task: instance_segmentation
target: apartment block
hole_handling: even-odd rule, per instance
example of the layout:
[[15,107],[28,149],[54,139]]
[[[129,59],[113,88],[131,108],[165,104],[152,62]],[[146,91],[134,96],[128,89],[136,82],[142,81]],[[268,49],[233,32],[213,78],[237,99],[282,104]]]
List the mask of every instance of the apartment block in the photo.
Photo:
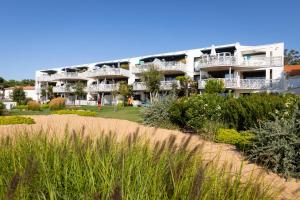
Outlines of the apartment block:
[[[214,78],[221,79],[224,83],[225,88],[232,91],[236,96],[256,92],[280,92],[284,90],[284,43],[278,43],[265,45],[245,46],[238,43],[223,45],[211,45],[210,47],[187,50],[122,59],[77,65],[43,69],[36,72],[36,91],[39,101],[48,101],[47,93],[45,96],[45,89],[51,87],[55,96],[66,97],[69,103],[75,102],[75,98],[80,99],[83,104],[94,104],[100,96],[103,104],[113,104],[112,92],[117,90],[119,85],[120,81],[124,81],[133,86],[134,96],[134,103],[139,104],[149,99],[149,93],[145,84],[141,79],[141,74],[149,69],[152,65],[162,72],[163,76],[160,88],[162,93],[168,93],[172,88],[177,76],[186,75],[198,82],[199,93],[203,91],[206,83],[209,78]],[[74,86],[79,82],[84,85],[84,95],[80,97],[76,97],[74,93]]]

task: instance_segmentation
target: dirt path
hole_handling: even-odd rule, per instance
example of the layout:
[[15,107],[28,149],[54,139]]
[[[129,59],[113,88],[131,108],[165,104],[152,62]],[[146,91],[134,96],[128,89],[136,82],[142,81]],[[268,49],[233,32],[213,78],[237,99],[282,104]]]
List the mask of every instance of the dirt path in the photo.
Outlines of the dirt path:
[[[31,116],[37,123],[33,125],[16,125],[0,126],[0,135],[13,134],[21,128],[24,130],[40,130],[41,128],[59,133],[63,133],[67,125],[70,130],[80,130],[84,126],[87,133],[95,135],[100,134],[103,130],[104,132],[111,131],[116,132],[118,137],[123,137],[139,129],[139,133],[149,138],[154,141],[161,141],[168,138],[171,135],[175,135],[178,142],[188,135],[178,131],[152,128],[150,127],[146,127],[136,123],[123,120],[88,117],[80,117],[72,115],[50,115],[46,116]],[[263,175],[267,184],[271,184],[274,191],[283,190],[281,197],[281,199],[289,199],[293,200],[300,199],[300,181],[292,180],[286,181],[275,174],[270,172],[266,173],[260,173],[265,171],[256,165],[245,162],[240,154],[239,154],[232,145],[218,144],[202,140],[197,136],[193,136],[190,145],[202,144],[205,157],[205,159],[212,159],[219,156],[220,163],[226,162],[232,164],[234,169],[239,169],[242,164],[243,164],[242,174],[246,177],[250,175],[254,171],[255,175]]]

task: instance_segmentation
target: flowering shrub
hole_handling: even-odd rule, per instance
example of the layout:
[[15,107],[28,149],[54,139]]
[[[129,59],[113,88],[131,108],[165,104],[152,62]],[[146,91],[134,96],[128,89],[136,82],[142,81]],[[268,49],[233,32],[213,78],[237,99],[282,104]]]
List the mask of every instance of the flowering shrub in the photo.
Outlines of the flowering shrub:
[[170,107],[170,115],[171,121],[177,124],[182,127],[196,131],[204,127],[204,124],[208,121],[218,121],[222,119],[224,97],[216,94],[206,94],[202,95],[195,95],[187,97],[180,99]]
[[37,111],[41,109],[41,107],[39,103],[35,101],[29,101],[27,104],[28,111],[29,110]]
[[297,108],[294,110],[298,111],[298,115],[294,114],[292,118],[288,119],[282,118],[276,118],[275,121],[270,121],[264,122],[258,127],[252,130],[255,135],[253,142],[250,149],[247,153],[249,159],[257,163],[261,164],[265,166],[274,172],[282,175],[285,177],[293,177],[300,178],[300,118],[299,109]]
[[55,98],[50,101],[49,105],[49,109],[52,110],[59,110],[65,108],[65,98],[62,98],[58,97],[60,98]]

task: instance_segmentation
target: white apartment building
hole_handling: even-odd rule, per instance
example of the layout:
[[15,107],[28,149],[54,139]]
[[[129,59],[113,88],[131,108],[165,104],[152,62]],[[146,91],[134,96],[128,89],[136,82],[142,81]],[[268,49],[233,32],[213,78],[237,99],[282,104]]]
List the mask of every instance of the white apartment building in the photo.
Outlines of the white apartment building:
[[141,80],[141,73],[149,68],[150,64],[155,66],[163,73],[163,79],[161,82],[161,88],[162,92],[168,92],[177,76],[186,75],[198,82],[198,88],[200,93],[204,88],[206,83],[209,78],[218,78],[223,80],[226,89],[233,91],[236,96],[243,93],[264,92],[279,92],[283,90],[284,86],[283,82],[284,76],[284,44],[280,43],[252,46],[244,46],[239,43],[221,45],[195,49],[130,58],[78,65],[59,67],[40,70],[36,72],[36,92],[39,100],[43,101],[47,100],[47,96],[42,96],[42,90],[52,85],[55,96],[61,96],[66,98],[71,102],[75,100],[74,89],[75,82],[82,82],[85,86],[84,90],[86,94],[80,99],[87,104],[94,102],[101,96],[103,104],[112,104],[112,91],[117,90],[119,81],[126,81],[128,84],[133,85],[134,99],[139,102],[145,101],[149,98],[149,94],[145,85]]

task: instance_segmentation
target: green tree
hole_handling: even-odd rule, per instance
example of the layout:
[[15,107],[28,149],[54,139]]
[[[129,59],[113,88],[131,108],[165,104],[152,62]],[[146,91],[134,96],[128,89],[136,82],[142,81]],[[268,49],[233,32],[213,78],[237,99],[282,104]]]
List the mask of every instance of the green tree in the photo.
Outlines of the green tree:
[[285,49],[284,52],[284,64],[287,65],[299,65],[300,63],[300,56],[299,51],[295,50],[292,49],[292,50]]
[[24,91],[22,87],[17,87],[15,88],[14,88],[12,96],[13,101],[15,101],[19,104],[25,104],[26,98],[25,92]]
[[208,93],[212,94],[216,93],[220,93],[224,92],[224,85],[223,81],[216,79],[210,79],[206,82],[205,87],[205,92]]
[[85,85],[83,82],[77,82],[74,86],[74,90],[75,98],[77,101],[78,97],[82,97],[85,93],[84,91]]
[[125,104],[126,96],[127,98],[131,96],[132,94],[133,89],[131,85],[128,85],[128,83],[124,81],[123,81],[119,82],[118,94],[119,93],[122,97],[123,103],[123,107]]
[[149,90],[150,94],[150,100],[152,104],[154,98],[157,98],[158,94],[160,90],[160,81],[161,81],[163,77],[161,72],[153,65],[151,65],[147,71],[146,71],[141,74],[142,81],[144,81],[148,90]]

